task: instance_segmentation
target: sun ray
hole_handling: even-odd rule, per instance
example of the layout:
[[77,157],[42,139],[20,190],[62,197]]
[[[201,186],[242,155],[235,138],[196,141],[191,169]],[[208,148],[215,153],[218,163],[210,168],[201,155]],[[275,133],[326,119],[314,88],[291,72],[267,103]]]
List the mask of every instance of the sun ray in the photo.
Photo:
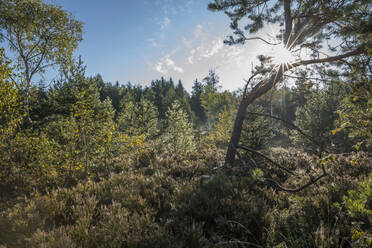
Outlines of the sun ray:
[[306,28],[302,28],[301,30],[293,41],[292,43],[288,48],[289,50],[293,50],[292,49],[296,42],[300,37],[304,31],[305,29]]

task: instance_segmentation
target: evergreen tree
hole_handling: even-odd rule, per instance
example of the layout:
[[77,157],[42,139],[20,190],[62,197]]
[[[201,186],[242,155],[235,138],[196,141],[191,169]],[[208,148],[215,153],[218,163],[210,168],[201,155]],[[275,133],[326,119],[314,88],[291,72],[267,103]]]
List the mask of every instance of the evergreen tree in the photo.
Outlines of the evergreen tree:
[[131,101],[126,103],[123,109],[118,118],[119,130],[131,136],[137,136],[144,135],[148,138],[155,136],[158,132],[157,127],[158,113],[156,108],[153,103],[143,97],[139,103],[135,103]]
[[213,89],[209,87],[205,87],[205,89],[203,93],[201,93],[200,98],[201,106],[202,106],[207,118],[207,123],[209,126],[213,126],[213,125],[217,119],[219,113],[220,113],[225,110],[227,110],[231,113],[233,105],[234,105],[234,97],[228,91],[220,92],[213,91]]
[[337,118],[337,111],[340,109],[342,100],[346,95],[346,88],[337,82],[332,82],[330,85],[322,89],[318,89],[312,90],[312,92],[307,98],[305,105],[296,109],[296,119],[294,123],[297,126],[309,136],[312,138],[311,140],[296,131],[293,131],[294,135],[293,137],[295,145],[311,153],[321,153],[327,150],[334,152],[348,152],[351,147],[350,142],[344,132],[341,132],[337,134],[332,134],[332,132],[335,128],[335,121]]
[[212,93],[214,93],[218,91],[221,87],[219,84],[219,77],[216,73],[215,70],[209,70],[209,74],[203,79],[203,83],[204,82],[206,87],[209,87]]
[[206,119],[206,114],[203,107],[202,106],[201,100],[201,96],[204,91],[204,87],[202,83],[198,82],[197,79],[196,79],[192,88],[191,98],[190,101],[191,109],[195,116],[195,121],[197,126],[200,126],[206,123],[207,117]]
[[[273,131],[271,126],[270,128],[270,119],[266,117],[254,115],[249,114],[246,119],[243,125],[242,134],[240,142],[244,145],[253,149],[258,150],[263,150],[268,148],[272,137]],[[264,111],[263,107],[256,104],[249,107],[248,112],[263,113]]]
[[175,157],[179,159],[192,153],[195,149],[194,136],[192,126],[186,113],[181,107],[178,101],[175,101],[172,105],[168,110],[166,114],[167,118],[167,126],[165,134],[165,138],[164,142],[166,145],[166,149]]

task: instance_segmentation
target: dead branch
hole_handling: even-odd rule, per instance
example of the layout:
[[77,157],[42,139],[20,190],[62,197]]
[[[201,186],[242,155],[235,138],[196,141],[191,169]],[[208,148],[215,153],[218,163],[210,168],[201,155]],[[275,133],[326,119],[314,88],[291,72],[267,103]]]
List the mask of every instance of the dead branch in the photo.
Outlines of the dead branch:
[[243,39],[246,41],[251,40],[260,40],[264,42],[269,45],[280,45],[281,43],[282,42],[274,43],[270,42],[260,37],[252,37],[248,38],[244,36],[243,35]]
[[259,74],[259,72],[255,72],[257,73],[252,74],[250,78],[247,80],[245,80],[246,83],[243,94],[243,99],[246,95],[246,93],[249,85],[252,79]]
[[[276,188],[279,190],[291,193],[296,193],[314,184],[322,178],[326,176],[327,176],[327,174],[324,169],[323,174],[322,174],[314,179],[312,177],[309,182],[302,186],[298,188],[292,189],[282,186],[281,184],[272,179],[265,178],[265,181],[270,184],[271,184]],[[323,168],[325,167],[323,166],[322,166]]]
[[283,170],[292,175],[295,175],[292,171],[286,168],[278,163],[274,161],[270,158],[260,152],[250,148],[243,145],[239,145],[236,147],[247,151],[258,155],[264,158],[279,168]]
[[290,75],[285,75],[283,76],[295,79],[299,79],[312,80],[316,80],[318,81],[329,82],[333,80],[329,79],[325,79],[312,77],[301,77]]

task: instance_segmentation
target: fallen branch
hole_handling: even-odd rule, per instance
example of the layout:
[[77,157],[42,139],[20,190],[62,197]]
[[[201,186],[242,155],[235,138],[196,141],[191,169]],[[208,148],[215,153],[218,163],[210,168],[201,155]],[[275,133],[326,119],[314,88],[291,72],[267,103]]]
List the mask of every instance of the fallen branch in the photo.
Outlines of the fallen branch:
[[271,184],[279,190],[292,193],[296,193],[314,184],[322,178],[328,175],[324,171],[321,175],[314,179],[310,179],[310,181],[304,185],[298,188],[293,189],[287,188],[283,186],[279,183],[272,179],[269,179],[265,178],[265,181]]
[[258,155],[264,158],[279,168],[283,170],[292,175],[295,175],[292,171],[284,167],[278,163],[274,161],[270,158],[260,152],[257,151],[248,147],[241,145],[239,145],[236,147],[247,151]]

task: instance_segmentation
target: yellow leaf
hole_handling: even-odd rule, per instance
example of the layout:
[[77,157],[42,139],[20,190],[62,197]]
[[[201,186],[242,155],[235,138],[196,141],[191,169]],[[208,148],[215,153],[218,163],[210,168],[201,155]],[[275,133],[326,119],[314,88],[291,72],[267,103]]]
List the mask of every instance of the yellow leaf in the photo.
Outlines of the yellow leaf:
[[363,142],[360,142],[356,143],[353,147],[357,150],[359,150],[361,145],[362,145]]
[[338,128],[336,129],[335,129],[331,131],[332,133],[332,135],[334,135],[339,132],[342,131],[342,128]]
[[353,100],[354,102],[358,100],[360,98],[356,96],[353,98]]

